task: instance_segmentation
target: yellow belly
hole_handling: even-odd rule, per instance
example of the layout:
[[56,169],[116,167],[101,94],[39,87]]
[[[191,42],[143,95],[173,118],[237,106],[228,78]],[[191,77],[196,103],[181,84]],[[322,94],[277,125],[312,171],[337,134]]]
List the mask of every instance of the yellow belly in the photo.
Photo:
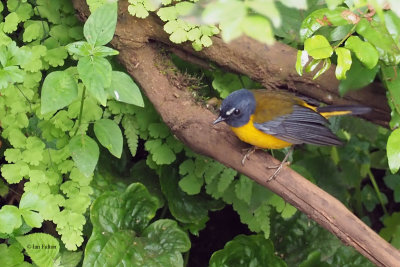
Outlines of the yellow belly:
[[236,134],[239,139],[247,143],[255,146],[260,148],[271,149],[279,149],[287,147],[292,145],[292,144],[265,133],[259,130],[253,126],[252,117],[249,123],[243,126],[239,127],[231,127],[232,131]]

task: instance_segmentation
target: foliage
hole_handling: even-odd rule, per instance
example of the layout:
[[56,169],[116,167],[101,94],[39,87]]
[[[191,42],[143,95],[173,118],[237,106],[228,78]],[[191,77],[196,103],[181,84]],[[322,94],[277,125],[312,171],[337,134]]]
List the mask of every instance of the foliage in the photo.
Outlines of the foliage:
[[[229,266],[245,262],[250,266],[265,266],[268,261],[276,265],[327,266],[368,266],[368,261],[353,250],[342,246],[336,238],[309,221],[281,198],[239,173],[208,158],[196,154],[176,139],[149,101],[141,95],[139,88],[115,61],[109,61],[119,52],[107,46],[113,37],[117,21],[117,1],[87,0],[92,13],[83,27],[75,18],[73,8],[68,0],[10,0],[0,3],[0,112],[2,133],[0,194],[2,198],[0,213],[0,261],[8,266],[71,266],[85,265],[187,266],[191,243],[189,237],[198,236],[206,228],[210,212],[217,212],[230,204],[253,235],[237,235],[210,257],[209,266]],[[362,87],[379,78],[387,88],[392,114],[391,129],[397,128],[399,121],[397,78],[399,11],[395,1],[391,1],[392,11],[380,6],[374,1],[303,1],[237,0],[204,2],[201,8],[193,1],[175,1],[129,0],[128,13],[142,19],[154,11],[165,23],[164,28],[174,43],[190,41],[196,51],[213,44],[210,37],[220,32],[226,42],[245,34],[268,45],[276,39],[301,48],[295,67],[300,75],[311,71],[316,79],[336,63],[336,77],[341,80],[339,91],[342,95]],[[399,134],[355,118],[331,119],[332,130],[347,142],[343,147],[300,146],[294,153],[291,167],[339,199],[395,246],[400,248],[399,213],[393,212],[400,201],[399,162]],[[204,70],[175,58],[173,72],[185,72],[196,84],[188,88],[202,100],[216,95],[223,98],[240,87],[257,88],[261,86],[247,77],[225,72],[220,69]],[[383,183],[374,177],[384,172]],[[284,153],[275,150],[274,155],[280,159]]]

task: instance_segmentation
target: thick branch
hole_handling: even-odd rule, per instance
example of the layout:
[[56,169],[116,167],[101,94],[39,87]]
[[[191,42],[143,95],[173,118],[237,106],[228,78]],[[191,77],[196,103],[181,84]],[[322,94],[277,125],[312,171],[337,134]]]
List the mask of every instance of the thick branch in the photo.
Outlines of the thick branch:
[[[180,88],[179,84],[167,74],[170,67],[168,60],[159,53],[160,49],[157,43],[148,43],[148,36],[167,43],[167,38],[159,25],[154,23],[154,18],[143,20],[135,19],[125,13],[126,7],[122,6],[117,32],[112,43],[120,52],[119,58],[121,62],[140,85],[162,117],[165,122],[179,139],[195,151],[215,159],[226,165],[235,169],[276,193],[314,220],[337,236],[346,244],[352,246],[376,264],[380,266],[398,266],[400,262],[400,253],[373,231],[354,215],[340,202],[289,168],[284,168],[276,179],[267,184],[266,180],[274,171],[265,167],[275,165],[279,163],[265,152],[257,151],[244,167],[240,163],[242,157],[241,150],[244,146],[230,131],[226,125],[211,126],[211,122],[216,118],[210,111],[195,103],[189,92]],[[278,79],[275,75],[260,76],[259,79],[265,79],[264,84],[280,84],[279,79],[289,79],[287,74],[282,72]],[[88,13],[81,0],[74,0],[75,6],[84,19]],[[209,49],[201,55],[215,58],[210,51],[216,51],[221,48],[222,43],[218,43],[214,37],[215,48]],[[259,73],[265,73],[270,67],[263,69],[264,63],[256,59],[253,67]],[[227,61],[236,62],[236,58],[253,52],[247,50],[240,55],[233,54],[225,59],[227,65],[231,64]],[[247,44],[245,48],[258,46],[248,39],[244,39]],[[265,53],[270,53],[272,48],[263,47]],[[228,44],[223,48],[233,51]],[[232,70],[242,66],[230,66]],[[311,87],[318,88],[314,83]]]

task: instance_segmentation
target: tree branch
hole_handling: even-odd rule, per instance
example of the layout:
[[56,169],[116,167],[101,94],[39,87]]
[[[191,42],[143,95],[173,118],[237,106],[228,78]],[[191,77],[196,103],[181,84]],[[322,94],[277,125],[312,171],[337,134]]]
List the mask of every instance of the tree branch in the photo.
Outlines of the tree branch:
[[[240,162],[242,157],[241,150],[245,146],[233,134],[226,125],[211,126],[216,116],[206,109],[195,102],[188,91],[183,88],[177,83],[173,73],[168,72],[172,64],[165,56],[160,53],[160,43],[168,43],[168,38],[155,18],[141,20],[131,17],[126,11],[126,4],[120,1],[120,12],[116,35],[111,44],[120,51],[119,59],[147,95],[165,122],[179,139],[198,153],[208,156],[246,175],[258,183],[273,191],[341,239],[344,243],[353,247],[376,264],[380,266],[397,266],[400,261],[400,253],[361,221],[340,202],[289,168],[285,167],[276,179],[266,183],[267,178],[275,171],[265,167],[280,163],[266,153],[258,150],[243,167]],[[220,65],[242,72],[251,76],[274,88],[279,87],[286,80],[297,86],[302,85],[319,91],[325,97],[327,91],[321,89],[324,83],[330,88],[334,86],[327,81],[315,83],[305,78],[294,78],[294,74],[287,73],[291,60],[286,61],[287,67],[276,65],[281,63],[277,55],[282,53],[280,49],[285,49],[285,55],[289,54],[290,48],[280,45],[269,47],[261,46],[252,40],[243,38],[233,44],[224,44],[217,39],[213,38],[214,45],[200,53],[188,52],[189,48],[185,46],[174,46],[189,54],[211,59],[215,61],[219,60]],[[85,19],[89,13],[83,0],[73,0],[75,7],[80,13],[81,18]],[[356,93],[352,98],[343,101],[364,103],[367,98]],[[233,48],[242,44],[247,50],[240,52]],[[342,103],[341,100],[332,96],[333,103]],[[254,54],[253,47],[263,48]],[[275,57],[267,60],[265,54]],[[218,53],[225,55],[223,62]],[[370,118],[374,122],[382,117]],[[374,94],[370,101],[379,97]],[[254,60],[254,64],[250,64],[250,58]],[[150,38],[158,42],[149,42]],[[381,107],[382,115],[386,112]]]

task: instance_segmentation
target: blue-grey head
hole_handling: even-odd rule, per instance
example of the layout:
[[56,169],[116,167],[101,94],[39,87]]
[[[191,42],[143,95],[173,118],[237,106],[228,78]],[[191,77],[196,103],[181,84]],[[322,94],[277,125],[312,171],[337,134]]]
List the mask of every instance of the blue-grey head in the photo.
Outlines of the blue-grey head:
[[248,123],[251,115],[255,113],[256,103],[253,93],[245,89],[241,89],[232,93],[224,99],[221,105],[219,117],[214,121],[214,124],[224,121],[229,125],[233,127],[239,127],[244,125]]

